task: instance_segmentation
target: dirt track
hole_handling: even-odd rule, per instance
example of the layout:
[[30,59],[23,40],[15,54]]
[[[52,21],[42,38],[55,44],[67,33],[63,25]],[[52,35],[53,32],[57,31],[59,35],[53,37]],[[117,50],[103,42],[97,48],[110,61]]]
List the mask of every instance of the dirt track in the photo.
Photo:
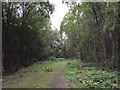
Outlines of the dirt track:
[[55,77],[51,83],[50,88],[69,88],[69,86],[66,79],[65,80],[64,70],[61,70],[63,71],[59,71],[61,72]]

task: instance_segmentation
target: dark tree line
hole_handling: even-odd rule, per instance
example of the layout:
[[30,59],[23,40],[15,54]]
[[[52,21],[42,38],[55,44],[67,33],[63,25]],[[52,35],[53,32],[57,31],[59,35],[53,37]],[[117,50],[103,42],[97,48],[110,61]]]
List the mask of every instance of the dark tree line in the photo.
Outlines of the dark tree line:
[[55,39],[55,32],[51,30],[50,16],[53,12],[54,8],[53,5],[48,2],[40,2],[36,3],[24,2],[18,2],[20,3],[14,2],[3,2],[2,5],[2,47],[3,45],[2,49],[3,69],[3,74],[6,73],[6,74],[11,73],[13,73],[22,67],[26,67],[30,65],[39,60],[41,60],[50,56],[51,54],[51,44]]

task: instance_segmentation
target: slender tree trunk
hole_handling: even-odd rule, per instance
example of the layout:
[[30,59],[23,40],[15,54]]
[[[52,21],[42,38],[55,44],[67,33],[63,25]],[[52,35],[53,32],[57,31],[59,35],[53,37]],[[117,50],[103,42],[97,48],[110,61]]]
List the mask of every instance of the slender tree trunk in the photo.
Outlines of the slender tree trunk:
[[[106,57],[106,50],[104,38],[103,25],[104,27],[104,19],[99,7],[100,6],[96,3],[92,4],[91,5],[91,6],[93,10],[94,15],[97,28],[96,26],[96,28],[99,34],[100,43],[99,50],[100,48],[100,52],[101,56],[100,54],[101,58],[102,68],[105,69],[107,68]],[[97,10],[100,12],[97,14],[96,10]],[[101,15],[98,15],[99,13]]]
[[93,41],[94,39],[93,48],[93,54],[92,52],[93,56],[93,57],[95,61],[99,66],[100,64],[99,69],[101,66],[101,65],[98,60],[96,54],[97,54],[96,50],[95,37],[93,34]]
[[120,69],[120,0],[118,3],[118,12],[117,23],[117,27],[116,25],[118,32],[116,36],[118,37],[118,50],[116,50],[118,54],[118,72]]

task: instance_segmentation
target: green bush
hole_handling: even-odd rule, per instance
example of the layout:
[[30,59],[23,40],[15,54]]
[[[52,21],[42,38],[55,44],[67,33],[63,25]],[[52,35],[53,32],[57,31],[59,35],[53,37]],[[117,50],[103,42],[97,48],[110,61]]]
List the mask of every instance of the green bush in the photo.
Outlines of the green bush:
[[96,67],[93,67],[93,64],[89,63],[75,61],[73,62],[69,62],[67,65],[66,71],[66,75],[67,79],[71,82],[70,83],[71,88],[117,88],[118,86],[118,72],[114,71],[108,71],[110,72],[98,70],[97,71]]
[[58,59],[55,57],[50,57],[51,62],[52,61],[56,61]]

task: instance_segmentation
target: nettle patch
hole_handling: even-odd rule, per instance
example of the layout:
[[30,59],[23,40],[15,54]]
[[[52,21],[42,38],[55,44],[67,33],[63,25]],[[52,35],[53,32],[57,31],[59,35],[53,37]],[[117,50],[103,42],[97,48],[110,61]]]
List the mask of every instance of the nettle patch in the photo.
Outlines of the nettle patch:
[[67,67],[65,72],[66,76],[66,77],[70,83],[70,87],[75,88],[116,88],[120,87],[118,85],[118,73],[117,71],[111,72],[113,71],[106,72],[108,71],[103,71],[97,70],[97,68],[93,65],[90,63],[85,62],[81,62],[77,60],[74,60],[72,61],[68,63],[67,62]]

